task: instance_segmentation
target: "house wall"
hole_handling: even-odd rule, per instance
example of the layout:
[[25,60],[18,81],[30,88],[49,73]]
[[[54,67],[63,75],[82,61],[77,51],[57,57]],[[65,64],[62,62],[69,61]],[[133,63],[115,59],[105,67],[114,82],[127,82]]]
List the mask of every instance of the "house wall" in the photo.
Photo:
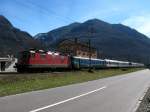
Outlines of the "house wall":
[[[79,44],[69,43],[62,43],[64,44],[60,44],[58,47],[58,51],[59,51],[65,54],[69,54],[74,56],[87,57],[88,59],[89,55],[89,47],[85,45],[80,44],[78,43]],[[91,49],[91,57],[93,58],[97,58],[97,53],[96,49],[92,48]]]

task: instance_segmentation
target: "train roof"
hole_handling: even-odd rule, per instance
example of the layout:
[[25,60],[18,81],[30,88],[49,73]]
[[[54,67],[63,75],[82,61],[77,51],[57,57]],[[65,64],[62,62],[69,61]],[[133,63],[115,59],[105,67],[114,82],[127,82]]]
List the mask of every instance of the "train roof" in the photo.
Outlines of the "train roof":
[[[90,58],[83,57],[73,56],[74,58],[81,59],[88,59]],[[106,60],[94,58],[91,58],[91,60],[104,61]]]
[[41,50],[31,50],[28,52],[33,53],[43,53],[51,55],[60,55],[60,53],[58,52],[47,51]]
[[103,59],[106,61],[112,62],[123,63],[128,63],[130,62],[124,61],[113,60],[107,59]]
[[105,59],[105,61],[113,62],[120,63],[129,63],[136,64],[145,65],[141,63],[129,62],[125,61],[121,61],[115,60]]

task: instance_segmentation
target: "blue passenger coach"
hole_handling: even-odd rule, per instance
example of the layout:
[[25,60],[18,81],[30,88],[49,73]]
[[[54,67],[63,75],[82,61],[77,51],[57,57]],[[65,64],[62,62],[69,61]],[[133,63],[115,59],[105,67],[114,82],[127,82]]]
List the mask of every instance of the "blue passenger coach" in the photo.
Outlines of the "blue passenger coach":
[[106,65],[106,61],[101,59],[97,59],[91,58],[89,61],[89,58],[77,57],[73,57],[72,64],[73,62],[73,67],[78,69],[83,68],[89,68],[91,62],[91,68],[104,68]]

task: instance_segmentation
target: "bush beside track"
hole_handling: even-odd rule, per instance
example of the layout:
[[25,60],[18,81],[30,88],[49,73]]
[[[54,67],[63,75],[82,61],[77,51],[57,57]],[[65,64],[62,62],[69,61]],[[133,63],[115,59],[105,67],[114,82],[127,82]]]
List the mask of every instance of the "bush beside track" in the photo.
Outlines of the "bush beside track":
[[0,96],[3,96],[15,94],[38,90],[44,89],[57,87],[66,85],[78,83],[94,80],[107,77],[119,75],[136,71],[144,69],[142,68],[129,68],[127,69],[110,69],[96,70],[92,73],[87,72],[87,69],[86,71],[82,70],[84,71],[59,72],[45,73],[21,74],[0,74]]

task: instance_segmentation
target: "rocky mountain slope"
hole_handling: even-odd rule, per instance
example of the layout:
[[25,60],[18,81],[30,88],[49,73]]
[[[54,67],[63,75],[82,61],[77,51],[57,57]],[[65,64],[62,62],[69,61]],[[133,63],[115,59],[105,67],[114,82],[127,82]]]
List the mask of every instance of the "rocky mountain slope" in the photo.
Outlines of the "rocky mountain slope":
[[150,59],[150,39],[144,35],[140,33],[135,30],[121,24],[110,24],[100,20],[96,19],[92,19],[87,21],[83,23],[75,23],[50,31],[46,33],[41,33],[36,35],[35,38],[40,41],[44,44],[49,48],[56,48],[59,43],[63,40],[67,39],[71,39],[74,40],[74,38],[78,38],[79,41],[88,42],[89,37],[91,40],[92,46],[94,46],[98,50],[100,59],[101,58],[106,58],[124,60],[139,62],[149,63]]
[[4,16],[0,15],[0,56],[5,56],[9,54],[15,54],[15,55],[20,51],[25,49],[36,48],[40,48],[41,46],[39,42],[34,39],[31,35],[26,32],[20,30],[14,27]]

